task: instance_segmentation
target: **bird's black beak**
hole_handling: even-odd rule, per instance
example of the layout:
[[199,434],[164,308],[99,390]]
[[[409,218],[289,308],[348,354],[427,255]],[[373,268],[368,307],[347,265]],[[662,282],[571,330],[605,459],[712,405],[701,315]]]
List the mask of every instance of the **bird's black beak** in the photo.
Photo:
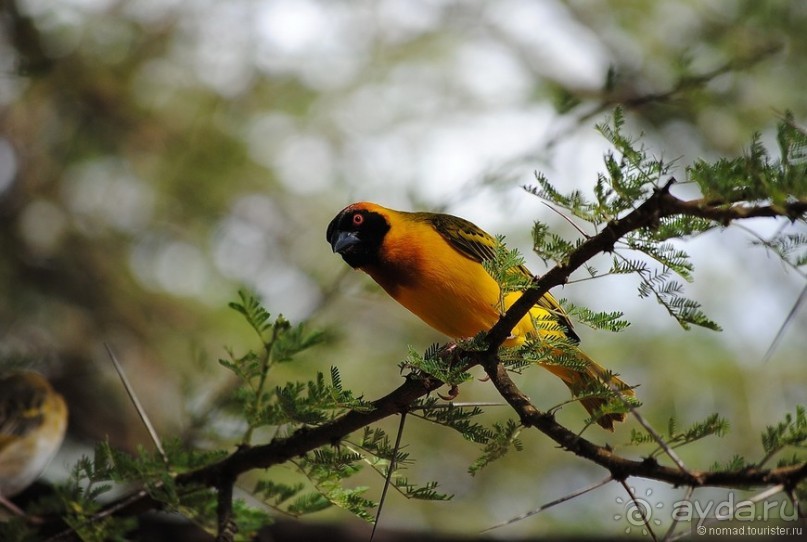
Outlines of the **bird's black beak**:
[[341,254],[350,247],[362,243],[356,232],[348,231],[339,231],[330,238],[333,252]]

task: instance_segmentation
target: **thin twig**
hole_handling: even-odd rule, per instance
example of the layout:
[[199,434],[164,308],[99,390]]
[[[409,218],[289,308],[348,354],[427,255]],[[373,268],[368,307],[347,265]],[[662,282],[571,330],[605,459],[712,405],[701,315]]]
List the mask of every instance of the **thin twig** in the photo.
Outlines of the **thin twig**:
[[800,508],[800,502],[796,493],[795,487],[791,487],[788,491],[788,496],[791,500],[794,512],[798,518],[804,518],[804,517]]
[[778,484],[766,490],[761,492],[747,500],[753,503],[757,503],[763,501],[772,496],[784,491],[785,487],[784,484]]
[[407,411],[402,411],[395,444],[393,450],[383,488],[370,537],[370,542],[372,542],[377,529],[381,513],[396,465],[397,454],[400,448]]
[[762,358],[762,364],[766,363],[770,360],[781,341],[788,326],[793,320],[799,308],[807,299],[807,283],[805,285],[796,301],[778,330],[776,335]]
[[[782,324],[779,328],[776,335],[763,356],[761,360],[763,364],[767,363],[770,359],[783,338],[785,330],[804,301],[807,300],[807,283],[805,286]],[[753,237],[758,241],[759,245],[780,256],[781,262],[788,266],[801,277],[807,279],[807,275],[796,265],[780,254],[771,246],[771,242],[763,237],[758,233],[742,224],[737,224],[734,226]],[[775,235],[779,235],[787,224],[785,221]]]
[[113,364],[123,384],[125,389],[137,412],[141,420],[149,433],[151,439],[165,464],[167,465],[169,461],[162,445],[159,437],[142,405],[116,357],[108,343],[105,342],[104,345]]
[[[757,503],[766,500],[767,498],[784,491],[784,484],[779,484],[770,488],[769,488],[756,495],[745,500],[755,504]],[[734,509],[732,509],[726,514],[716,514],[715,517],[705,521],[699,522],[699,525],[708,525],[733,518]]]
[[672,460],[680,470],[690,476],[694,476],[692,472],[688,469],[680,458],[663,438],[639,413],[636,407],[629,403],[615,386],[610,382],[606,383],[619,399],[629,410],[635,418]]
[[[673,512],[672,517],[673,521],[669,528],[662,539],[662,542],[668,542],[673,539],[672,537],[675,529],[679,522],[679,515]],[[687,491],[682,502],[690,503],[695,490],[694,486],[688,486]]]
[[512,524],[530,517],[550,508],[578,497],[601,487],[609,483],[615,479],[611,475],[601,481],[575,491],[565,496],[552,501],[526,513],[503,522],[494,525],[483,530],[481,533],[485,533],[504,526]]
[[589,103],[588,110],[579,110],[567,127],[556,130],[554,134],[548,137],[546,147],[550,148],[588,121],[616,105],[620,105],[626,109],[638,109],[649,104],[666,101],[691,88],[705,85],[720,75],[746,66],[750,66],[781,50],[781,45],[763,47],[743,58],[731,60],[710,70],[697,74],[684,74],[667,89],[656,92],[650,92],[641,94],[627,95],[611,91],[597,102]]
[[[141,499],[148,496],[148,491],[141,489],[110,505],[92,516],[68,529],[55,534],[43,542],[56,542],[66,539],[72,535],[80,528],[99,520],[113,515]],[[163,482],[157,482],[154,487],[160,487]]]
[[590,238],[590,236],[586,233],[576,224],[568,217],[562,213],[557,209],[549,203],[547,201],[541,200],[542,205],[543,204],[560,216],[581,234],[585,238]]
[[688,469],[680,458],[666,442],[638,412],[635,407],[629,406],[631,413],[642,426],[654,439],[664,451],[672,460],[681,471],[686,473],[691,476],[694,476],[692,472]]
[[[780,253],[779,253],[772,247],[771,242],[763,237],[752,229],[740,223],[735,223],[731,225],[753,237],[758,241],[758,245],[773,253],[780,258],[780,262],[788,267],[803,278],[807,279],[807,274],[794,263],[785,258],[782,258]],[[782,230],[782,228],[788,225],[788,222],[784,222],[777,232],[774,236],[779,234]]]
[[[744,500],[755,504],[768,498],[780,492],[784,491],[785,487],[783,483],[778,485],[771,487],[756,495]],[[728,514],[717,515],[712,518],[700,518],[696,526],[699,527],[712,525],[721,521],[732,519],[735,509],[730,509]],[[670,542],[684,538],[690,537],[693,533],[686,531],[684,531],[669,539]]]
[[639,513],[647,530],[654,542],[657,542],[657,538],[650,525],[649,520],[648,514],[634,494],[631,488],[627,484],[625,480],[620,480],[620,483],[626,491],[630,497]]
[[26,515],[25,511],[24,511],[12,502],[1,495],[0,496],[0,505],[5,508],[11,513],[17,516],[21,517],[25,517]]

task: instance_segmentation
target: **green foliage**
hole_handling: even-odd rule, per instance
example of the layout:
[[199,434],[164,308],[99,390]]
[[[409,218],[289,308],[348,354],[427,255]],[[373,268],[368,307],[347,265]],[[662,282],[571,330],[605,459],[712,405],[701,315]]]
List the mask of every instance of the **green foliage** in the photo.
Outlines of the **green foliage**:
[[372,516],[368,511],[376,505],[362,496],[367,487],[344,488],[342,482],[360,470],[361,466],[358,462],[362,460],[361,454],[337,448],[321,448],[311,453],[306,454],[294,462],[302,473],[309,479],[316,489],[316,493],[305,493],[293,500],[288,507],[288,512],[295,515],[311,513],[324,509],[332,505],[336,505],[346,509],[368,521],[372,521]]
[[[643,298],[651,295],[687,330],[691,324],[717,330],[721,328],[701,311],[699,303],[682,295],[683,289],[680,283],[671,279],[673,272],[691,283],[694,269],[687,253],[666,240],[705,232],[711,228],[708,222],[702,220],[686,219],[661,221],[658,227],[637,230],[630,233],[619,243],[619,247],[642,254],[660,264],[660,268],[650,266],[647,262],[624,256],[620,251],[615,254],[614,263],[609,273],[634,273],[640,277],[639,294]],[[669,165],[660,160],[648,157],[646,150],[622,134],[624,123],[621,111],[617,110],[614,114],[612,125],[602,124],[597,127],[622,155],[622,159],[618,161],[611,155],[605,157],[608,177],[600,176],[596,192],[598,209],[611,209],[607,213],[592,217],[594,225],[599,218],[616,217],[622,211],[630,210],[658,186],[662,177],[668,174]]]
[[38,534],[36,528],[27,524],[27,518],[16,516],[0,522],[0,540],[8,542],[35,542],[41,538]]
[[738,471],[743,469],[748,466],[745,460],[742,456],[735,454],[728,462],[722,463],[716,461],[710,468],[710,470],[715,471],[722,471],[726,472],[731,471]]
[[406,358],[399,366],[402,370],[407,369],[420,371],[436,378],[450,385],[458,385],[471,379],[471,374],[464,369],[465,364],[457,362],[453,353],[437,344],[433,344],[423,355],[410,346]]
[[[184,497],[182,506],[179,511],[208,532],[215,533],[217,529],[217,513],[218,501],[216,492],[211,489],[200,489]],[[233,540],[237,542],[248,542],[254,540],[259,529],[274,522],[272,517],[263,510],[251,507],[243,499],[234,499],[232,503],[233,516],[236,520],[238,529]]]
[[[677,422],[673,417],[668,420],[667,434],[662,437],[671,450],[691,443],[712,435],[719,437],[725,436],[729,429],[729,423],[717,413],[713,413],[703,420],[693,424],[683,431],[677,430]],[[631,432],[629,445],[637,445],[651,443],[657,443],[656,437],[648,432],[638,430],[634,428]],[[660,445],[651,452],[650,457],[656,456],[663,452],[663,448]]]
[[[585,427],[593,425],[601,418],[605,416],[617,414],[622,415],[628,414],[632,409],[640,407],[642,404],[640,400],[634,396],[620,394],[608,384],[617,375],[607,370],[603,376],[603,380],[592,380],[586,383],[584,387],[574,390],[573,398],[569,402],[578,402],[584,399],[591,398],[601,399],[605,401],[600,407],[593,411],[590,415],[584,422]],[[624,387],[621,387],[621,392],[632,388]]]
[[253,494],[265,503],[273,508],[278,509],[291,498],[297,495],[304,489],[305,485],[301,482],[291,485],[270,480],[259,480],[253,488]]
[[542,260],[546,264],[553,262],[557,264],[565,262],[567,255],[578,247],[582,241],[578,240],[574,242],[567,241],[559,235],[549,230],[549,225],[536,221],[533,227],[532,233],[533,241],[533,250]]
[[[227,450],[194,450],[178,439],[170,439],[164,443],[166,460],[158,453],[139,449],[135,456],[122,452],[103,441],[96,446],[93,456],[80,459],[73,468],[70,480],[58,489],[58,504],[42,503],[40,511],[57,506],[68,525],[84,540],[121,540],[132,529],[134,519],[121,519],[102,512],[100,499],[115,488],[130,484],[141,487],[168,510],[178,511],[215,531],[217,494],[209,489],[176,485],[176,474],[202,467],[225,457]],[[273,319],[254,296],[240,292],[239,301],[229,305],[241,314],[260,339],[259,350],[220,360],[220,364],[238,376],[240,384],[233,394],[239,413],[248,424],[242,443],[250,444],[254,430],[268,425],[288,431],[308,425],[319,425],[350,409],[366,410],[372,407],[344,388],[338,369],[332,366],[328,376],[319,372],[314,379],[304,382],[270,383],[271,370],[276,364],[293,362],[297,355],[323,342],[327,336],[319,332],[310,332],[302,325],[294,326],[281,316]],[[364,463],[385,460],[373,454],[383,454],[388,443],[382,433],[365,433],[362,453],[346,448],[320,448],[293,462],[310,483],[300,481],[289,483],[268,478],[260,480],[255,487],[256,497],[264,499],[269,507],[293,515],[311,513],[334,505],[342,507],[365,519],[372,520],[369,510],[376,505],[362,495],[367,488],[344,488],[342,483],[360,470]],[[238,540],[245,540],[261,526],[272,520],[264,513],[236,500],[233,511],[239,530]],[[396,482],[401,491],[415,498],[440,498],[433,482],[420,487],[402,478]],[[405,456],[398,456],[398,465],[405,465]]]
[[305,493],[299,496],[290,503],[286,510],[287,513],[293,516],[298,516],[313,513],[324,510],[332,506],[332,503],[320,490]]
[[[113,540],[125,538],[125,533],[131,530],[136,522],[135,518],[119,517],[107,514],[100,515],[102,509],[101,498],[115,488],[121,489],[126,484],[137,483],[153,498],[161,503],[169,510],[180,511],[190,516],[205,516],[201,511],[209,504],[200,502],[198,489],[190,487],[177,488],[173,478],[177,472],[199,467],[221,458],[224,452],[198,452],[187,449],[174,439],[168,442],[165,448],[169,462],[165,462],[157,452],[150,452],[141,448],[136,455],[126,454],[103,442],[97,444],[92,457],[83,457],[77,461],[67,482],[57,487],[57,494],[62,503],[63,518],[82,540]],[[216,500],[211,493],[209,499]]]
[[683,286],[680,282],[673,280],[670,268],[664,268],[660,271],[656,269],[650,269],[642,262],[635,266],[636,262],[623,260],[620,269],[633,269],[635,273],[639,275],[641,281],[638,288],[640,298],[646,298],[652,295],[684,329],[690,329],[691,324],[717,331],[721,330],[719,325],[707,317],[700,308],[700,302],[682,296]]
[[[587,217],[592,208],[592,204],[586,200],[581,191],[575,190],[568,194],[563,194],[552,185],[548,178],[539,172],[535,172],[535,179],[539,186],[535,187],[527,186],[523,188],[529,192],[545,200],[552,202],[569,210],[582,218]],[[535,224],[539,235],[545,235],[549,232],[543,225],[539,226]],[[535,244],[544,244],[535,242]]]
[[[526,191],[566,210],[596,227],[618,217],[621,213],[631,210],[652,191],[669,171],[670,165],[659,159],[649,157],[645,148],[624,134],[623,130],[625,121],[623,111],[618,107],[614,112],[610,123],[597,124],[597,129],[614,148],[608,151],[604,157],[605,173],[599,174],[594,189],[595,200],[591,201],[579,190],[564,194],[550,183],[548,179],[540,174],[536,174],[537,187],[525,186]],[[559,262],[563,261],[562,253],[556,253],[565,243],[555,238],[550,238],[550,245],[555,245],[555,249],[549,252],[550,259]],[[539,255],[541,254],[546,228],[534,228],[534,244],[539,247]],[[567,248],[575,245],[565,242]]]
[[622,319],[623,313],[619,311],[603,312],[597,312],[582,306],[576,305],[565,299],[560,299],[559,302],[565,309],[569,316],[573,318],[577,321],[593,329],[615,332],[620,332],[629,326],[630,322]]
[[621,253],[615,253],[608,274],[636,274],[640,280],[638,291],[640,297],[645,298],[653,296],[684,329],[689,329],[691,325],[695,325],[718,331],[722,328],[708,317],[700,310],[701,304],[682,295],[683,287],[680,282],[673,279],[674,272],[691,283],[694,268],[689,259],[688,254],[669,243],[658,243],[638,235],[630,234],[627,238],[627,248],[641,252],[661,264],[661,268],[652,266],[645,260],[627,257]]
[[784,420],[774,425],[767,427],[761,438],[765,455],[757,466],[762,466],[775,455],[786,447],[795,447],[801,449],[807,448],[807,408],[799,404],[796,408],[795,415],[786,414]]
[[[237,520],[238,530],[234,539],[237,542],[247,542],[254,541],[259,530],[268,525],[272,524],[274,520],[267,512],[249,505],[242,499],[233,499],[233,515]],[[204,517],[205,523],[209,531],[213,532],[213,526],[208,523],[216,516],[213,509],[207,511]],[[207,501],[212,503],[212,498]]]
[[358,444],[359,447],[375,457],[378,463],[384,462],[389,463],[394,459],[395,463],[399,465],[403,465],[407,463],[409,454],[397,449],[392,445],[386,432],[379,428],[364,427],[363,435]]
[[712,163],[701,160],[688,169],[688,176],[697,183],[704,197],[708,199],[729,204],[742,201],[749,202],[770,201],[774,204],[781,204],[793,197],[804,197],[807,193],[807,134],[796,126],[790,113],[778,124],[777,139],[780,155],[778,159],[773,159],[763,145],[760,134],[755,135],[748,150],[740,157],[731,159],[724,158]]
[[274,324],[270,321],[271,315],[262,305],[257,297],[248,293],[241,289],[238,293],[240,302],[233,302],[229,303],[229,307],[243,315],[248,324],[252,327],[262,340],[264,339],[266,334],[273,328],[288,327],[288,322],[280,318]]
[[293,461],[315,488],[315,492],[302,493],[303,485],[292,486],[267,482],[259,484],[256,488],[269,497],[277,508],[293,498],[284,508],[285,512],[294,515],[312,513],[334,505],[345,509],[370,523],[375,519],[371,511],[377,504],[364,496],[368,488],[363,486],[348,488],[344,487],[346,480],[360,471],[364,464],[369,464],[384,476],[390,474],[380,466],[389,467],[391,457],[396,456],[395,471],[391,475],[394,488],[407,497],[426,500],[445,500],[451,497],[436,491],[437,482],[430,482],[421,486],[411,482],[400,474],[400,470],[406,467],[408,455],[393,449],[383,431],[365,428],[361,444],[354,447],[349,444],[338,448],[320,448]]
[[352,392],[341,388],[341,381],[337,368],[331,367],[331,383],[327,382],[323,373],[318,372],[315,380],[304,383],[300,382],[294,382],[279,386],[270,391],[268,395],[273,395],[277,400],[266,407],[267,411],[272,412],[270,419],[284,423],[293,423],[315,425],[323,423],[343,413],[348,409],[363,410],[370,408],[361,398],[354,398]]
[[[275,364],[293,361],[296,355],[322,342],[327,337],[317,332],[308,332],[303,325],[293,326],[280,315],[274,322],[255,297],[241,292],[239,302],[230,305],[242,315],[261,338],[261,348],[238,357],[231,354],[230,360],[220,360],[221,364],[234,372],[244,382],[235,395],[239,406],[249,425],[243,442],[248,443],[255,429],[266,426],[282,427],[287,431],[308,425],[321,425],[350,410],[365,411],[373,407],[344,388],[339,370],[332,366],[328,377],[319,371],[312,381],[269,385],[270,370]],[[253,490],[272,509],[295,516],[313,513],[334,506],[346,509],[362,519],[372,521],[375,502],[365,497],[366,487],[346,487],[350,479],[368,464],[384,476],[394,457],[393,487],[406,496],[412,498],[437,500],[449,498],[436,491],[436,481],[418,486],[399,474],[409,462],[409,454],[394,449],[384,431],[378,428],[365,427],[359,441],[348,438],[337,447],[322,447],[291,461],[308,482],[285,483],[271,478],[260,479]],[[434,345],[422,356],[411,351],[404,364],[409,368],[428,373],[449,383],[464,381],[471,376],[451,365],[451,356],[441,357],[445,352]],[[450,416],[443,418],[435,415],[448,425],[456,420]],[[476,429],[467,421],[466,430],[472,434]]]
[[401,493],[408,498],[421,500],[434,501],[444,501],[452,499],[453,495],[445,494],[435,491],[439,484],[435,481],[433,481],[421,486],[411,483],[406,477],[396,476],[393,480],[394,487]]
[[95,447],[93,456],[80,458],[71,470],[71,475],[67,482],[57,487],[57,495],[61,501],[60,509],[64,511],[63,518],[82,540],[108,540],[125,539],[125,534],[134,527],[137,519],[102,514],[102,498],[113,489],[120,489],[135,482],[154,499],[162,503],[165,509],[178,512],[201,521],[207,520],[212,526],[215,515],[208,514],[209,509],[215,509],[216,496],[214,492],[188,486],[178,487],[175,482],[175,474],[202,467],[221,459],[226,455],[226,451],[207,451],[190,449],[178,439],[170,439],[163,445],[169,462],[164,461],[161,454],[140,448],[136,455],[127,454],[110,446],[108,442],[100,442]]
[[[774,425],[769,425],[761,436],[762,447],[765,453],[761,460],[751,464],[743,457],[736,454],[727,462],[723,463],[715,462],[710,469],[714,471],[738,471],[752,466],[761,468],[775,456],[790,446],[799,450],[807,449],[807,410],[804,406],[798,405],[794,415],[787,413],[783,420]],[[674,419],[670,419],[669,432],[670,437],[665,437],[666,441],[674,447],[680,446],[712,434],[722,436],[727,430],[728,424],[715,413],[703,422],[696,424],[686,431],[681,433],[675,431]],[[796,465],[803,463],[805,458],[803,453],[797,453],[792,456],[780,458],[777,463],[777,467]],[[655,441],[651,435],[633,430],[631,436],[631,444],[638,444]]]
[[[807,136],[789,116],[779,124],[778,137],[780,159],[773,159],[761,143],[760,136],[755,137],[747,153],[739,158],[719,160],[713,163],[701,160],[687,170],[688,177],[698,185],[706,202],[728,205],[766,201],[778,206],[794,198],[807,198]],[[694,325],[720,331],[720,326],[703,313],[698,302],[684,296],[682,285],[671,278],[674,273],[690,283],[693,279],[694,267],[687,253],[671,241],[701,234],[724,225],[698,216],[663,217],[653,226],[631,232],[616,244],[613,265],[605,274],[634,274],[639,276],[639,297],[654,297],[685,330]],[[578,189],[564,195],[542,175],[536,175],[537,186],[525,188],[531,192],[590,224],[596,231],[601,225],[634,209],[668,176],[671,164],[651,156],[642,144],[624,134],[625,119],[621,109],[616,109],[610,122],[599,124],[597,129],[615,148],[604,156],[605,173],[599,175],[594,191],[594,200],[588,200]],[[536,223],[533,229],[534,251],[546,262],[564,263],[568,254],[583,241],[569,241],[550,231],[546,224]],[[772,239],[759,241],[796,267],[807,264],[807,235],[780,230]],[[591,278],[604,276],[589,264],[586,269]],[[629,253],[641,254],[640,259]]]
[[673,244],[669,243],[651,242],[639,233],[633,232],[626,237],[626,243],[629,249],[638,251],[652,258],[662,265],[662,269],[670,271],[678,275],[687,281],[692,282],[692,274],[694,267],[685,251],[676,248]]
[[765,247],[774,252],[779,258],[796,268],[807,266],[807,234],[803,233],[790,233],[784,230],[779,230],[769,239],[756,239],[752,241],[753,244]]
[[[591,361],[581,353],[577,344],[561,333],[562,329],[557,324],[536,322],[535,327],[552,333],[538,337],[528,337],[525,343],[517,350],[512,360],[502,356],[503,363],[513,370],[519,370],[526,366],[539,364],[545,367],[563,367],[571,371],[586,372]],[[603,399],[603,404],[584,423],[590,425],[603,416],[609,414],[621,414],[641,405],[640,401],[634,397],[621,395],[608,384],[616,376],[608,370],[597,379],[588,379],[573,388],[573,398],[552,407],[550,411],[555,410],[569,403],[578,402],[584,399]],[[576,308],[575,311],[591,318],[599,329],[612,327],[612,331],[619,331],[628,323],[618,320],[620,313],[586,313],[587,309]]]
[[273,321],[256,296],[239,291],[240,302],[230,303],[230,307],[240,313],[260,338],[262,348],[257,352],[251,350],[239,357],[230,352],[230,359],[220,359],[219,363],[236,374],[243,383],[234,394],[240,412],[245,416],[248,425],[242,442],[249,444],[256,429],[267,426],[282,426],[288,424],[320,424],[336,415],[344,409],[361,406],[361,401],[352,397],[351,392],[342,391],[337,369],[331,368],[331,384],[326,384],[323,373],[318,373],[315,381],[288,383],[282,386],[267,387],[267,378],[272,367],[277,364],[293,361],[294,356],[323,342],[327,336],[321,332],[308,332],[303,325],[294,326],[280,315]]
[[[365,427],[362,440],[358,446],[365,454],[363,459],[383,476],[391,476],[393,485],[400,493],[408,498],[424,500],[449,500],[451,496],[437,492],[438,483],[433,481],[421,486],[411,482],[400,473],[412,463],[408,453],[395,448],[391,443],[386,433],[382,429]],[[394,463],[394,471],[390,474],[389,467]]]
[[524,258],[517,249],[508,249],[504,243],[504,236],[499,235],[495,237],[494,255],[493,259],[483,261],[483,265],[488,273],[494,278],[500,286],[499,298],[497,307],[500,313],[505,313],[505,297],[508,293],[522,291],[528,287],[532,281],[532,276],[526,268]]
[[413,415],[458,431],[464,438],[470,441],[483,444],[487,443],[493,435],[491,430],[472,420],[484,412],[479,406],[459,407],[451,403],[439,403],[438,399],[434,397],[429,398],[421,399],[414,403],[410,411]]
[[[650,231],[653,241],[661,242],[676,238],[681,239],[691,238],[716,228],[716,226],[712,221],[698,217],[686,215],[682,216],[662,217],[658,222],[655,229]],[[689,259],[686,253],[681,251],[679,258]],[[691,264],[688,270],[692,271]]]
[[510,419],[503,423],[496,422],[493,426],[493,431],[483,448],[481,456],[475,460],[469,468],[469,473],[473,475],[477,474],[480,470],[496,460],[501,458],[512,449],[519,451],[523,450],[523,445],[521,441],[518,437],[523,426]]
[[518,350],[518,355],[525,363],[555,366],[561,366],[576,371],[583,371],[588,365],[588,361],[581,356],[577,344],[559,333],[563,329],[555,322],[537,322],[535,328],[552,333],[539,337],[530,336]]

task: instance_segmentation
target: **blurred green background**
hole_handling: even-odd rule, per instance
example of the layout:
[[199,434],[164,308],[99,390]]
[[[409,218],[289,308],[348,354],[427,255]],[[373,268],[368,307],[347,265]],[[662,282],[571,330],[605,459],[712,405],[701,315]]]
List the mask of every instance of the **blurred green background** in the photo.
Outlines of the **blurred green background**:
[[[693,160],[738,155],[758,130],[772,147],[777,117],[790,109],[802,126],[807,118],[807,3],[786,1],[651,1],[231,0],[3,0],[0,11],[0,364],[32,364],[50,376],[71,404],[70,439],[48,473],[56,480],[89,443],[106,437],[126,450],[150,444],[106,357],[104,341],[116,351],[162,435],[183,434],[196,445],[211,445],[209,434],[196,423],[231,384],[229,373],[215,363],[228,345],[241,352],[254,346],[250,331],[227,305],[242,285],[258,292],[271,312],[333,331],[335,341],[274,374],[278,384],[339,366],[346,387],[370,400],[400,384],[397,366],[411,344],[419,350],[444,339],[401,309],[365,276],[349,270],[324,241],[325,226],[338,210],[355,200],[370,200],[398,209],[442,210],[465,217],[522,249],[533,272],[545,269],[529,252],[531,223],[541,219],[571,237],[575,233],[566,222],[521,189],[538,170],[563,190],[591,190],[607,144],[592,128],[619,103],[626,104],[631,134],[642,135],[654,153],[676,163],[679,181]],[[696,281],[687,288],[725,332],[684,331],[654,302],[637,298],[635,279],[622,276],[574,284],[554,293],[597,310],[623,310],[634,325],[619,335],[581,330],[586,352],[639,387],[645,417],[662,429],[673,414],[684,426],[717,410],[733,424],[730,435],[681,450],[686,463],[700,469],[738,454],[760,458],[759,432],[807,399],[805,310],[798,311],[770,361],[761,360],[804,285],[804,278],[750,242],[784,225],[760,220],[681,244],[695,257]],[[409,419],[403,441],[416,460],[409,477],[422,483],[435,478],[454,501],[418,504],[391,494],[382,520],[385,526],[471,534],[599,480],[607,473],[562,451],[534,430],[523,433],[525,448],[471,478],[466,470],[480,450],[440,428]],[[492,535],[623,533],[623,488],[614,484]],[[517,380],[539,407],[547,408],[568,398],[559,380],[536,368]],[[460,401],[496,400],[492,385],[477,381],[462,387]],[[624,450],[633,421],[611,435],[592,428],[589,437]],[[668,504],[684,493],[636,480],[636,490]],[[585,413],[574,404],[559,412],[560,422],[578,429]],[[383,480],[367,472],[356,479],[377,499]],[[347,513],[331,509],[313,520],[351,521]],[[491,421],[510,417],[501,406],[486,414]],[[382,425],[393,432],[397,419]]]

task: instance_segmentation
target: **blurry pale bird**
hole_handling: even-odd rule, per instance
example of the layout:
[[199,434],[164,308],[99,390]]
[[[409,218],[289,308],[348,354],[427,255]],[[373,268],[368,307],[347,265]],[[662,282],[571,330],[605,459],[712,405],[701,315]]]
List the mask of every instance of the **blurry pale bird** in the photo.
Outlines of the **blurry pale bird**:
[[36,480],[57,452],[63,440],[67,424],[67,406],[62,396],[56,392],[42,375],[31,371],[19,371],[0,377],[0,504],[17,513],[22,512],[7,499],[19,493]]

